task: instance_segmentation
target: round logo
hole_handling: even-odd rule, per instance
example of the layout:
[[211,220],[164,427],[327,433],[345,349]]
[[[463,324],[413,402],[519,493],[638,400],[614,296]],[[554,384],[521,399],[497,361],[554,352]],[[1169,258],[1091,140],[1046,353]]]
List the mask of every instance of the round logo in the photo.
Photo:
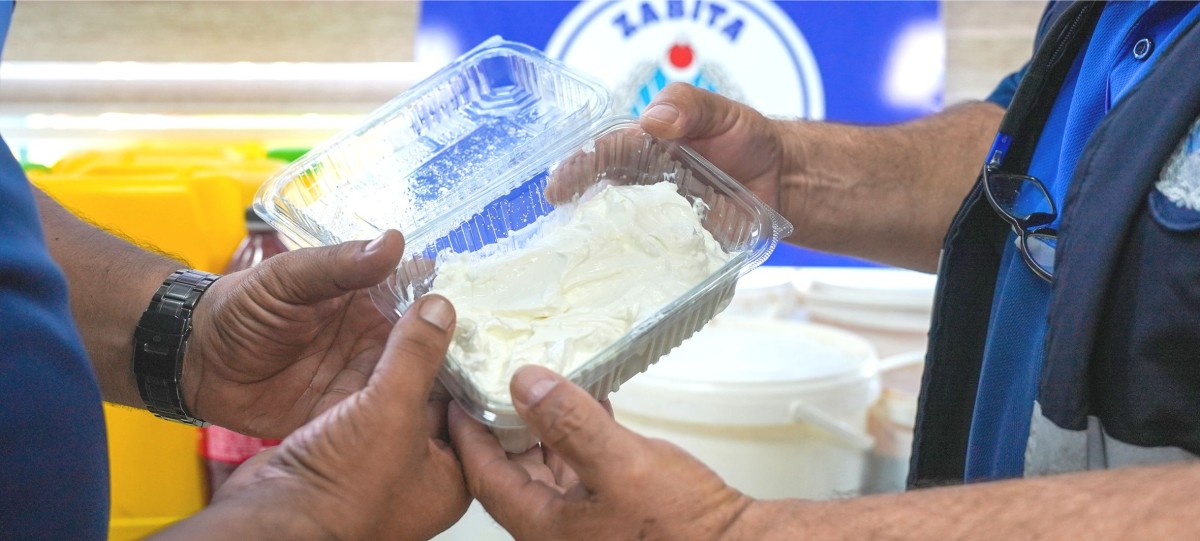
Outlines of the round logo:
[[638,115],[661,89],[671,82],[685,82],[743,102],[770,116],[817,119],[824,118],[824,96],[819,70],[805,39],[788,16],[769,0],[583,0],[561,23],[546,46],[546,53],[596,77],[608,85],[613,95],[613,110]]

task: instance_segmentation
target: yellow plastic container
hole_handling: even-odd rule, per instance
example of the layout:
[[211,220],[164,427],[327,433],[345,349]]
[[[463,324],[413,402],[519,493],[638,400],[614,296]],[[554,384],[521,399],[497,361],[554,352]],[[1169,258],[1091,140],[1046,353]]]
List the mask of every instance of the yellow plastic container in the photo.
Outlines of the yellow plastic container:
[[99,165],[109,166],[120,165],[134,168],[140,164],[157,164],[171,166],[177,168],[192,162],[215,162],[234,163],[267,158],[268,152],[264,147],[256,143],[231,144],[174,142],[147,142],[129,147],[105,150],[84,150],[67,155],[54,164],[52,170],[59,174],[72,174],[85,173]]
[[34,179],[34,183],[74,213],[135,242],[164,251],[197,268],[213,272],[221,272],[245,233],[242,187],[235,179],[214,174],[202,177],[157,175],[137,177],[93,177],[77,175],[55,175]]
[[[243,184],[232,176],[207,173],[194,175],[177,171],[148,175],[118,175],[113,170],[101,175],[63,173],[58,168],[32,176],[33,182],[73,212],[105,228],[178,257],[192,267],[220,273],[245,233]],[[159,420],[146,412],[129,408],[105,405],[110,457],[112,510],[109,537],[114,540],[137,539],[200,510],[205,504],[205,482],[203,466],[198,454],[198,429]]]
[[160,420],[147,412],[126,407],[104,404],[110,460],[111,498],[110,541],[135,540],[193,514],[204,507],[206,498],[204,466],[198,454],[199,431],[195,428]]
[[49,175],[63,177],[77,177],[134,178],[162,176],[192,176],[197,178],[226,177],[237,182],[240,188],[243,207],[249,207],[259,187],[272,175],[287,163],[269,156],[265,148],[255,143],[228,145],[204,143],[174,143],[146,143],[132,147],[112,150],[90,150],[77,152],[64,157],[53,166]]

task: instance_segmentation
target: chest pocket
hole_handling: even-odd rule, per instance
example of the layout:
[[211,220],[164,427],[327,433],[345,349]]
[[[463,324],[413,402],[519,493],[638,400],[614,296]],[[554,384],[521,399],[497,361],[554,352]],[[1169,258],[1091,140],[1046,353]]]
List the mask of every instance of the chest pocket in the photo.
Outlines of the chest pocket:
[[1159,178],[1136,214],[1117,264],[1116,273],[1100,325],[1090,377],[1095,399],[1093,407],[1114,437],[1142,446],[1178,445],[1194,453],[1200,452],[1200,119],[1196,120],[1162,169]]

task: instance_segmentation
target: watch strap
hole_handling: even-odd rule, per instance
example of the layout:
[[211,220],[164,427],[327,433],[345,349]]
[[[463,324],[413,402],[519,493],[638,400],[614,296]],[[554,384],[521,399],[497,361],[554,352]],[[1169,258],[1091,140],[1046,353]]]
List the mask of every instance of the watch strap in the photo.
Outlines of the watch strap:
[[192,314],[201,296],[221,276],[190,269],[181,269],[168,276],[154,295],[147,309],[142,315],[134,334],[133,370],[140,395],[148,411],[160,418],[196,426],[206,426],[205,421],[192,416],[184,405],[181,383],[184,356],[192,328]]

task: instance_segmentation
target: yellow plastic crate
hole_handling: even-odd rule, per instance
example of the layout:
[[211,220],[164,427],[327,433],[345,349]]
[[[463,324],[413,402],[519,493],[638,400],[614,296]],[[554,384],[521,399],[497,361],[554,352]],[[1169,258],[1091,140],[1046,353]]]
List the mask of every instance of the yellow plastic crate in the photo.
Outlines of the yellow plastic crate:
[[74,213],[105,228],[178,257],[194,267],[214,272],[222,271],[237,245],[245,235],[244,210],[241,185],[230,177],[211,175],[201,178],[186,176],[103,177],[55,175],[35,178],[33,182]]
[[178,166],[193,162],[220,162],[233,163],[267,158],[268,152],[261,144],[247,142],[236,144],[173,142],[146,142],[134,146],[105,150],[82,150],[65,156],[53,165],[52,170],[59,174],[74,174],[85,173],[99,165],[107,166],[122,165],[135,167],[139,164],[166,164]]
[[136,540],[188,516],[204,508],[206,497],[206,476],[203,464],[198,454],[199,431],[195,428],[160,420],[143,410],[104,404],[110,461],[111,497],[110,541]]
[[56,163],[48,174],[59,177],[102,177],[129,178],[163,176],[192,176],[198,178],[217,176],[227,177],[239,184],[243,207],[250,206],[259,187],[273,174],[282,168],[286,162],[268,156],[268,151],[260,145],[253,143],[230,145],[202,143],[146,143],[134,147],[111,150],[88,150],[69,154]]

